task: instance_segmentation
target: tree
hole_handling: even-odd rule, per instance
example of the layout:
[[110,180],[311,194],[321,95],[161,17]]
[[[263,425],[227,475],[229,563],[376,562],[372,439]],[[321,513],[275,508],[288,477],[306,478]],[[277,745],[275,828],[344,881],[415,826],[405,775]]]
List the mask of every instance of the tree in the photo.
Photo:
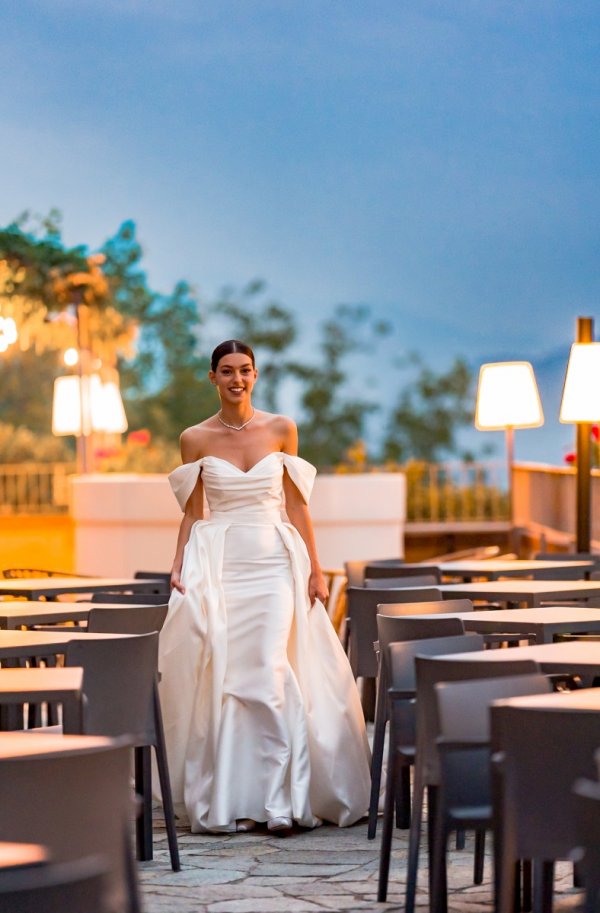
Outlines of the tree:
[[363,437],[366,417],[377,408],[375,402],[345,394],[348,377],[346,364],[348,355],[363,346],[369,346],[388,329],[387,324],[373,320],[369,308],[361,305],[343,305],[335,307],[333,317],[323,322],[320,328],[319,359],[318,363],[296,362],[290,364],[290,370],[300,382],[299,398],[302,414],[299,427],[301,455],[318,466],[331,466],[344,460],[349,449]]
[[473,376],[467,364],[462,358],[456,358],[449,370],[438,373],[424,365],[420,355],[412,354],[407,361],[409,365],[417,369],[417,373],[410,383],[403,388],[397,405],[390,415],[383,446],[384,458],[400,462],[410,458],[433,462],[457,451],[456,437],[458,429],[473,421]]

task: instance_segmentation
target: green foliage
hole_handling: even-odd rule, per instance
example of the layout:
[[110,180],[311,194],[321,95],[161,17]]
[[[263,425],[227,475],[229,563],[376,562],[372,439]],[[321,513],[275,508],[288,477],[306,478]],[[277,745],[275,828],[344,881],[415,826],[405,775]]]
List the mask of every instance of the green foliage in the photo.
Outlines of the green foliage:
[[372,344],[372,339],[387,331],[386,325],[373,321],[369,309],[363,306],[340,305],[335,309],[333,317],[323,322],[320,328],[319,359],[316,363],[296,362],[289,364],[289,370],[300,382],[300,400],[302,415],[299,424],[301,455],[318,466],[330,466],[343,461],[349,448],[363,437],[366,417],[378,407],[374,402],[344,394],[348,378],[347,357],[361,347]]
[[423,364],[420,356],[412,354],[408,364],[417,370],[416,376],[401,391],[399,400],[390,417],[384,442],[384,457],[400,462],[410,457],[433,462],[456,452],[456,436],[458,429],[472,421],[474,397],[472,388],[473,380],[472,374],[464,359],[457,358],[448,370],[437,373]]
[[65,439],[56,437],[50,434],[36,434],[28,428],[0,422],[0,463],[43,462],[66,462],[74,460],[74,451]]

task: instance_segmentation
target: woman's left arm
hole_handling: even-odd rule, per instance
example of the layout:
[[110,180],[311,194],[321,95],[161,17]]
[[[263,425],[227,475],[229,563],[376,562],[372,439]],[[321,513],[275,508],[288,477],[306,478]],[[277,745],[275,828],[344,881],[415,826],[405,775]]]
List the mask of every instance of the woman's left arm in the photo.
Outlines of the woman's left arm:
[[[308,591],[311,604],[317,599],[325,603],[329,596],[327,585],[318,558],[313,526],[308,507],[298,489],[291,479],[288,473],[284,471],[283,482],[286,510],[289,520],[298,531],[306,546],[310,562],[311,571],[308,583]],[[282,450],[292,455],[297,455],[297,432],[294,423],[288,420],[288,425]]]

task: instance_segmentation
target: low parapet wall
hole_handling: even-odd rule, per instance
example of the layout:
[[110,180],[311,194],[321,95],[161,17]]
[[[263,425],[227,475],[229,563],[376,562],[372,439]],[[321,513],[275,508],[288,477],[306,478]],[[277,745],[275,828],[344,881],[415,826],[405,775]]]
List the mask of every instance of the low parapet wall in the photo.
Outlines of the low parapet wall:
[[[164,571],[171,566],[181,514],[165,475],[139,474],[91,474],[70,477],[70,511],[75,527],[75,566],[79,572],[115,576],[128,576],[137,570]],[[321,475],[317,477],[310,505],[320,558],[324,567],[333,568],[341,566],[344,560],[385,558],[404,555],[405,477],[400,473],[367,473],[347,475]]]

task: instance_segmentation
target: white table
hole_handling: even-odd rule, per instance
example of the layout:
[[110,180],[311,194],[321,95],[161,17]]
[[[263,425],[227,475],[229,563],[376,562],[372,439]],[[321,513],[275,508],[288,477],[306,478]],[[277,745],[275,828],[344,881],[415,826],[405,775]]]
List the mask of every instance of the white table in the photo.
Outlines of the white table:
[[541,579],[548,577],[556,578],[556,574],[560,571],[560,578],[567,580],[584,578],[586,574],[595,569],[595,562],[585,560],[571,561],[533,560],[508,560],[504,559],[472,560],[466,560],[439,562],[438,566],[443,575],[460,578],[467,583],[474,577],[490,580],[495,580],[499,578],[514,577]]
[[22,627],[44,624],[55,624],[70,621],[77,621],[87,620],[91,609],[99,609],[106,608],[113,609],[121,607],[126,608],[131,608],[131,604],[98,603],[84,602],[48,602],[33,600],[21,600],[17,601],[0,601],[0,629],[12,630]]
[[442,616],[437,615],[434,617],[458,617],[462,620],[466,630],[484,634],[489,633],[514,633],[524,635],[535,634],[537,644],[552,643],[556,633],[600,632],[600,609],[582,608],[565,606],[491,611],[476,611],[464,613],[446,613]]
[[41,578],[0,579],[0,596],[20,596],[32,600],[44,598],[51,598],[68,593],[78,594],[82,593],[119,592],[146,593],[156,591],[161,592],[165,585],[162,580],[156,579],[88,577],[45,577]]
[[512,580],[482,581],[477,583],[445,584],[438,586],[444,599],[465,598],[513,604],[523,603],[529,607],[536,607],[544,603],[549,603],[565,600],[577,600],[600,599],[600,581],[574,580],[570,581]]

